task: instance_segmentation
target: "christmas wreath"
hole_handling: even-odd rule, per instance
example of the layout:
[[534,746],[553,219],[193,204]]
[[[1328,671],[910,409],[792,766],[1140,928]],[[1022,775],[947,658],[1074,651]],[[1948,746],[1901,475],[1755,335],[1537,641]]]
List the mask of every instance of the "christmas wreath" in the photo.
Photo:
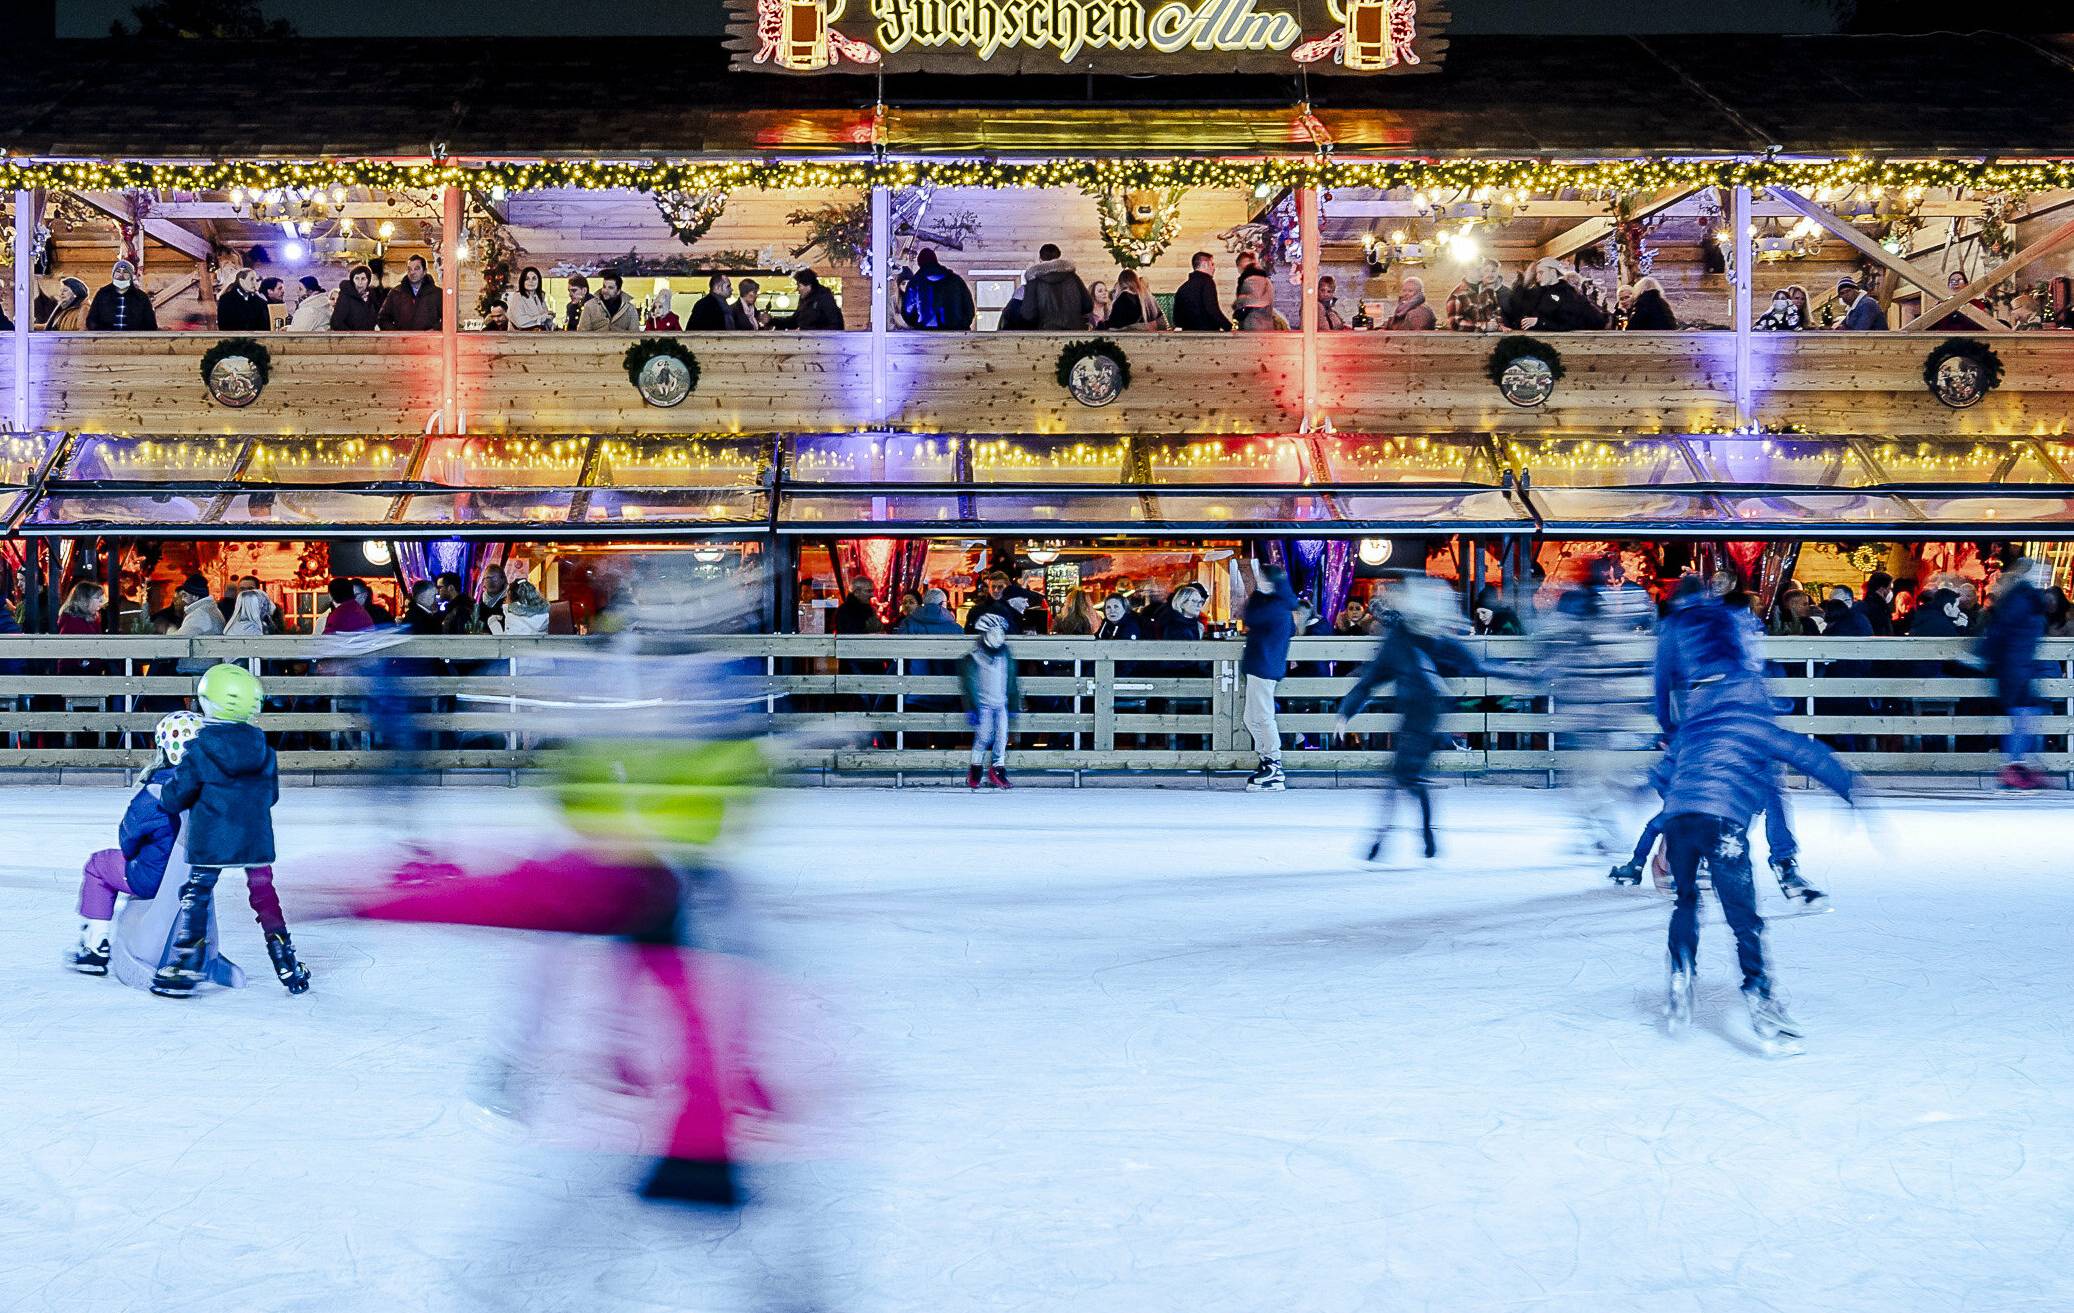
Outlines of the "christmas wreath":
[[1974,406],[2003,381],[2004,367],[1998,355],[1985,341],[1969,338],[1949,338],[1926,357],[1922,378],[1932,395],[1945,405],[1956,409]]
[[1056,368],[1057,381],[1078,401],[1089,406],[1108,405],[1128,389],[1131,379],[1131,366],[1127,355],[1117,343],[1104,339],[1087,339],[1066,344],[1059,353]]
[[[265,345],[251,338],[222,339],[206,352],[200,362],[200,374],[212,397],[222,404],[235,407],[249,405],[265,387],[270,377],[271,357]],[[239,358],[245,362],[244,367],[230,366],[219,374],[219,367]]]
[[1531,336],[1513,335],[1501,339],[1492,351],[1487,364],[1487,374],[1505,397],[1515,405],[1532,406],[1545,401],[1566,372],[1559,353],[1555,348]]
[[681,244],[691,246],[706,235],[726,207],[728,197],[725,191],[703,191],[659,190],[652,195],[654,204]]
[[1179,234],[1181,205],[1187,189],[1178,187],[1125,189],[1112,187],[1095,192],[1102,242],[1121,267],[1135,269],[1152,264]]
[[[640,339],[624,353],[623,364],[630,381],[651,405],[675,406],[696,389],[700,376],[700,368],[694,354],[679,341],[671,338],[650,337]],[[669,368],[652,368],[658,360],[673,361],[682,366],[683,376]]]

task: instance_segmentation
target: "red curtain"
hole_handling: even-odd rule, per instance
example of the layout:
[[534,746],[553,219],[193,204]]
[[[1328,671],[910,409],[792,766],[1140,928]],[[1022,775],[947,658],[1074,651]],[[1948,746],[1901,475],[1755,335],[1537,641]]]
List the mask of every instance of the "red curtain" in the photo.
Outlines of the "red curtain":
[[870,580],[874,590],[874,604],[881,617],[890,623],[898,596],[907,590],[920,587],[924,580],[928,543],[926,539],[906,538],[837,539],[832,545],[831,556],[838,589],[846,595],[851,579],[860,575]]

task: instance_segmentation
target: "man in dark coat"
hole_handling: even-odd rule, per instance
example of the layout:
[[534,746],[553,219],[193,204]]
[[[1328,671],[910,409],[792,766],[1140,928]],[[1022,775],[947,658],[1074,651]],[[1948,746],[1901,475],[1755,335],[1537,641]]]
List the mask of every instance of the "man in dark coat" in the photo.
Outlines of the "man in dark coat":
[[218,329],[224,332],[265,332],[271,327],[270,303],[261,292],[259,275],[255,269],[247,268],[239,271],[232,283],[221,295],[218,302]]
[[1011,606],[1008,600],[1010,577],[1005,571],[996,569],[985,576],[983,592],[975,597],[968,609],[963,628],[966,633],[976,633],[980,619],[989,614],[999,615],[1005,620],[1011,635],[1024,632],[1023,611]]
[[902,318],[912,330],[964,331],[972,329],[976,312],[972,296],[962,277],[941,265],[934,250],[925,248],[917,255],[917,267],[906,281],[901,302]]
[[428,265],[422,256],[413,255],[409,258],[406,279],[384,296],[377,317],[377,328],[387,331],[437,331],[442,327],[443,317],[441,288],[428,276]]
[[1025,270],[1021,316],[1024,326],[1039,331],[1079,331],[1088,328],[1093,306],[1091,295],[1072,262],[1063,258],[1059,246],[1047,243],[1039,248],[1037,263]]
[[1249,791],[1280,791],[1287,785],[1282,765],[1282,746],[1276,716],[1276,688],[1288,674],[1290,642],[1303,624],[1301,600],[1294,595],[1286,568],[1273,563],[1257,567],[1257,586],[1244,606],[1245,644],[1239,668],[1244,676],[1245,722],[1260,762],[1246,785]]
[[714,274],[709,279],[709,291],[692,305],[686,330],[695,332],[718,331],[732,331],[738,328],[737,317],[729,300],[732,290],[729,278],[724,274]]
[[135,266],[127,260],[117,260],[112,267],[111,281],[96,292],[85,317],[84,328],[88,331],[156,331],[158,327],[151,299],[138,284]]
[[2046,609],[2043,592],[2031,581],[2032,563],[2020,556],[2004,566],[1993,587],[1993,603],[1987,610],[1977,654],[1994,684],[1998,705],[2012,722],[2004,747],[2006,762],[2000,777],[2004,787],[2027,790],[2045,787],[2045,778],[2028,760],[2037,743],[2036,723],[2046,707],[2034,684],[2044,670],[2036,655],[2046,629]]
[[1233,325],[1222,309],[1214,277],[1214,259],[1208,252],[1197,252],[1191,259],[1191,272],[1175,294],[1171,319],[1176,330],[1228,332]]
[[851,581],[845,597],[835,610],[833,625],[835,634],[879,634],[885,632],[885,626],[873,602],[873,585],[870,579],[858,574]]
[[797,310],[793,315],[781,317],[773,321],[773,328],[807,331],[839,331],[845,327],[841,308],[832,292],[822,284],[817,274],[811,269],[800,269],[793,274],[799,300]]

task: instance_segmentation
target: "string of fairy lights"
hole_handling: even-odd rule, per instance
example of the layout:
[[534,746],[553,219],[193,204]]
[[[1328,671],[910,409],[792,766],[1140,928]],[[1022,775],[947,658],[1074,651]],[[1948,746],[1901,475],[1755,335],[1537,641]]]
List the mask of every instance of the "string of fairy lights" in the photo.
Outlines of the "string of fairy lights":
[[2074,187],[2074,160],[1888,159],[1869,157],[1811,160],[1766,157],[1729,159],[1632,158],[1579,161],[1516,159],[1365,160],[1314,154],[1239,160],[1195,158],[1140,160],[1059,158],[1024,162],[983,159],[754,160],[686,161],[575,159],[533,161],[233,160],[213,162],[44,161],[11,156],[0,163],[0,188],[171,193],[329,194],[343,187],[398,191],[464,188],[493,197],[538,190],[602,190],[720,192],[753,189],[907,188],[1077,188],[1097,194],[1120,189],[1334,187],[1531,195],[1574,192],[1619,195],[1670,188],[1783,186],[1806,193],[1917,194],[1934,189],[2027,194]]

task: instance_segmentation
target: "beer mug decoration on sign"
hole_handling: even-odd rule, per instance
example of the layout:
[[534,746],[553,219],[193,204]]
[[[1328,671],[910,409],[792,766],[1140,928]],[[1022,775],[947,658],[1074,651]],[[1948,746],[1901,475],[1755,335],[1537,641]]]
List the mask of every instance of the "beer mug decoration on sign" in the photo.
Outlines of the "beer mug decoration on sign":
[[879,64],[881,57],[879,50],[835,32],[833,25],[843,17],[849,0],[757,0],[757,63],[773,62],[790,71],[811,72],[825,69],[844,60],[860,64]]
[[1327,10],[1342,28],[1327,38],[1302,43],[1291,54],[1297,63],[1316,63],[1329,56],[1349,71],[1373,72],[1421,62],[1414,48],[1417,38],[1417,0],[1327,0]]

